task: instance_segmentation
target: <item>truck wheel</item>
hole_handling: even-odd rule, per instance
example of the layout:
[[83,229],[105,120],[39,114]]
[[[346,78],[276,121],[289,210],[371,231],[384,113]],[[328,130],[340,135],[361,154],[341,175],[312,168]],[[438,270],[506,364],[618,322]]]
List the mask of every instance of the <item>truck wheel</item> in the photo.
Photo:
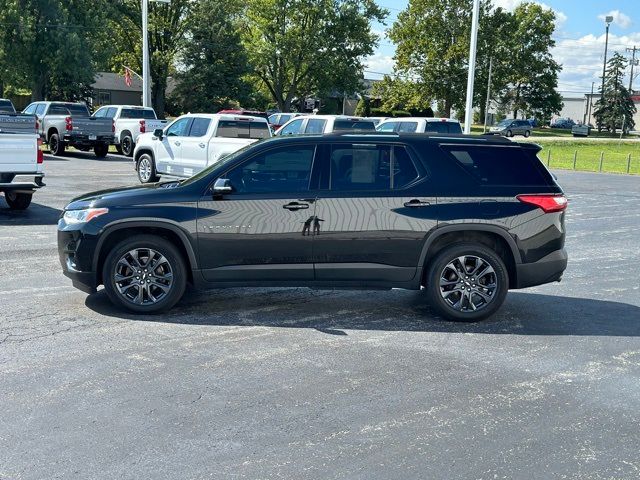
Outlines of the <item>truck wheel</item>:
[[65,151],[65,145],[63,141],[61,141],[59,136],[56,132],[49,137],[48,142],[49,149],[51,154],[55,156],[60,156],[64,155]]
[[109,145],[107,144],[96,144],[94,148],[94,153],[97,158],[104,158],[106,157],[108,153]]
[[184,293],[186,286],[187,273],[185,261],[176,247],[166,239],[152,235],[137,235],[119,242],[108,254],[104,264],[102,281],[109,299],[116,305],[138,313],[155,313],[168,310],[180,300]]
[[133,153],[135,146],[132,136],[128,134],[121,139],[121,144],[122,154],[126,156],[131,157]]
[[156,172],[155,163],[152,157],[147,153],[145,153],[140,156],[136,165],[136,169],[138,174],[138,177],[141,183],[152,183],[157,182],[159,178]]
[[498,310],[503,303],[508,290],[509,280],[505,264],[497,253],[484,245],[473,243],[461,243],[445,248],[430,262],[426,278],[426,290],[430,305],[443,317],[456,321],[475,321],[489,317]]
[[122,148],[120,144],[116,144],[115,147],[118,154],[122,155],[123,153],[123,152]]
[[10,209],[15,210],[24,210],[28,208],[31,202],[32,198],[32,194],[11,192],[5,192],[5,199]]

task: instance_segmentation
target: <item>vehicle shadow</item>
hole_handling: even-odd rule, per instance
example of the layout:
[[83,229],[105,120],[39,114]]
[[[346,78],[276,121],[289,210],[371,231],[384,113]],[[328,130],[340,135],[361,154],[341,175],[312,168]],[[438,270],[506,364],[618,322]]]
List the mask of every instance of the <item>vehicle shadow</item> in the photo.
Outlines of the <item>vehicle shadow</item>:
[[68,161],[71,159],[82,159],[87,160],[129,163],[133,162],[132,158],[123,156],[118,154],[110,153],[104,158],[97,158],[92,151],[86,152],[71,150],[66,150],[64,155],[54,156],[48,151],[45,154],[45,162],[50,161]]
[[4,198],[4,196],[0,195],[0,226],[33,225],[56,225],[61,214],[62,210],[57,209],[32,202],[30,206],[25,210],[10,210]]
[[103,290],[86,298],[86,306],[100,314],[138,321],[209,326],[254,326],[296,328],[311,328],[328,334],[347,335],[347,330],[363,330],[538,335],[611,336],[640,336],[640,306],[610,301],[545,295],[536,293],[510,292],[502,309],[488,320],[470,323],[451,322],[438,317],[427,304],[425,292],[393,291],[376,292],[350,291],[318,291],[301,289],[232,289],[190,293],[170,312],[160,315],[134,315],[113,307]]

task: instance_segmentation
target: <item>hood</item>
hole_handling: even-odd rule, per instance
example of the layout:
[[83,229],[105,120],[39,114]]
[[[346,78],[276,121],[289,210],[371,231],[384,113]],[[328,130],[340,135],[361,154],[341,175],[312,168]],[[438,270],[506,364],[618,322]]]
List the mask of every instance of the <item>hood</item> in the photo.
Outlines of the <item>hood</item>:
[[179,181],[171,181],[151,184],[109,189],[88,193],[77,197],[71,200],[69,204],[65,207],[65,210],[74,210],[92,207],[126,206],[139,204],[154,203],[162,198],[170,191],[180,186]]

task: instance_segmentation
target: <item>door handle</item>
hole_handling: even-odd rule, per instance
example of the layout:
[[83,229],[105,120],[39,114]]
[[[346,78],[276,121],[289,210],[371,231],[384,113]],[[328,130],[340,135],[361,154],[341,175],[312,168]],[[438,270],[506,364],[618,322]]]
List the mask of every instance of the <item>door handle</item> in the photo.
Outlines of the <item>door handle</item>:
[[425,207],[430,206],[430,202],[422,201],[418,199],[413,199],[408,202],[405,202],[403,206],[413,208]]
[[205,148],[207,146],[203,143],[199,143],[199,147],[201,148]]
[[291,203],[284,205],[283,204],[283,208],[293,211],[307,209],[309,208],[309,205],[305,203],[291,202]]
[[181,142],[177,141],[175,141],[174,144],[176,146],[180,146],[181,144]]

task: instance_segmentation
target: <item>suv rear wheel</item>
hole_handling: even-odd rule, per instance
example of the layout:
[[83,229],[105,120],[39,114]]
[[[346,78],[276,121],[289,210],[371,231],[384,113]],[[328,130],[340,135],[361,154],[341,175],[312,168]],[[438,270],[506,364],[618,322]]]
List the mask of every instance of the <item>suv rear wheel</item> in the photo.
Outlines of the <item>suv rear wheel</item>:
[[172,243],[161,237],[150,235],[138,235],[118,243],[108,254],[103,269],[103,283],[107,294],[112,303],[138,313],[155,313],[168,310],[180,300],[185,291],[187,272],[185,262],[180,253]]
[[466,243],[451,246],[443,250],[431,261],[427,272],[426,285],[427,294],[430,304],[440,315],[451,320],[462,321],[475,321],[489,317],[498,310],[503,303],[507,293],[509,283],[508,274],[504,263],[497,253],[482,244]]

